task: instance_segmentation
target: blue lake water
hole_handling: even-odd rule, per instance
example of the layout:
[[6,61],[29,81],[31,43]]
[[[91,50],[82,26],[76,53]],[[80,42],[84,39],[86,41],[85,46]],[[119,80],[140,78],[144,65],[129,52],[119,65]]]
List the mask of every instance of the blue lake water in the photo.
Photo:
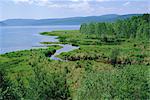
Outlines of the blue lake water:
[[44,36],[39,34],[40,32],[44,32],[56,30],[68,30],[79,29],[79,26],[73,25],[69,26],[14,26],[4,27],[0,27],[0,54],[2,54],[8,52],[16,51],[21,50],[30,49],[37,46],[41,46],[40,42],[48,41],[53,42],[55,42],[59,40],[54,36]]

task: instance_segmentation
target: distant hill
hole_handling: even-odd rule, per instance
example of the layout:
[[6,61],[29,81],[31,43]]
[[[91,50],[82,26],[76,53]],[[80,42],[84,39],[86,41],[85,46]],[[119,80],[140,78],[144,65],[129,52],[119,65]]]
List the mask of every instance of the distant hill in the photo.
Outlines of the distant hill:
[[0,26],[4,26],[7,25],[2,22],[0,22]]
[[38,20],[32,19],[11,19],[5,20],[0,22],[0,26],[21,26],[34,25],[38,26],[43,25],[79,25],[83,23],[98,22],[113,22],[119,19],[125,19],[129,18],[133,16],[139,16],[143,14],[131,14],[123,15],[111,14],[107,14],[109,15],[96,16],[80,17],[76,17],[64,18],[48,19],[42,19]]

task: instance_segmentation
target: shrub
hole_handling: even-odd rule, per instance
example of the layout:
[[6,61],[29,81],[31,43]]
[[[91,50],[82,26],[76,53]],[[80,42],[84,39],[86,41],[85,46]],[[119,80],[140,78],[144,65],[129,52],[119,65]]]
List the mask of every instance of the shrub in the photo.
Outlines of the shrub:
[[119,49],[114,49],[111,54],[111,59],[110,57],[111,61],[111,64],[115,67],[117,63],[118,57],[120,52]]

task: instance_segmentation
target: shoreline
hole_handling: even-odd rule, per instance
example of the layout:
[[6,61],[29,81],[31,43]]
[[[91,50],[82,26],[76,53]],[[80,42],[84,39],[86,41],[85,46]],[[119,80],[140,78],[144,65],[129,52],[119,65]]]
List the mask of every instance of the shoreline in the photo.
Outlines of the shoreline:
[[[26,50],[31,51],[35,49],[44,49],[42,48],[47,49],[51,46],[60,46],[61,48],[56,50],[56,51],[52,56],[51,54],[50,59],[54,60],[58,60],[63,61],[62,59],[57,57],[58,55],[64,52],[67,52],[75,50],[79,48],[78,46],[73,46],[72,44],[68,44],[60,42],[59,37],[60,36],[54,35],[46,35],[49,36],[53,36],[57,38],[54,38],[58,40],[58,42],[42,42],[38,43],[43,45],[39,46],[41,45],[37,46],[32,46],[32,48],[30,49],[18,50],[4,53],[0,54],[1,55],[3,55],[11,53],[19,52],[26,51]],[[45,35],[46,34],[38,33],[41,35]],[[57,53],[58,50],[59,53]],[[45,33],[44,31],[43,33]]]

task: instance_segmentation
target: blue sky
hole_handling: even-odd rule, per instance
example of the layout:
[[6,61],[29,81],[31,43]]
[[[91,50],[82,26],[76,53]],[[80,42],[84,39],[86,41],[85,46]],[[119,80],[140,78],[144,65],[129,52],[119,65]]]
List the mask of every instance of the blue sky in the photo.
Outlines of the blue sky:
[[107,14],[122,14],[141,13],[149,13],[150,11],[150,1],[148,0],[0,0],[0,20],[16,18],[22,18],[29,19],[33,18],[34,19],[53,18],[76,17],[74,16],[95,16]]

